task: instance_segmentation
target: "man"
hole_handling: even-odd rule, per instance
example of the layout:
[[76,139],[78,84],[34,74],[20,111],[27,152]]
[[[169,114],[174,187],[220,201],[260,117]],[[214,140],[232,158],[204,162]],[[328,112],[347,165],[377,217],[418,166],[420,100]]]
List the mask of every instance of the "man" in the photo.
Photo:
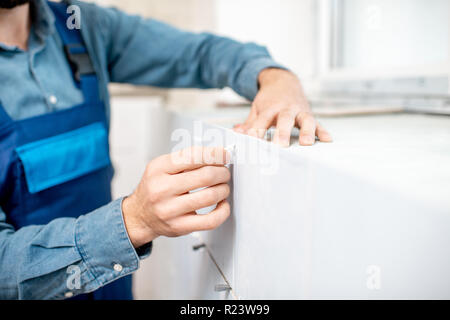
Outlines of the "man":
[[[313,118],[297,78],[272,60],[265,48],[252,44],[244,44],[209,34],[195,34],[181,31],[154,20],[146,20],[118,11],[76,1],[69,2],[79,7],[81,15],[80,30],[67,27],[69,3],[54,3],[43,0],[0,0],[0,240],[0,299],[132,299],[130,274],[138,269],[139,261],[150,254],[152,241],[159,236],[175,237],[196,231],[214,229],[224,222],[230,213],[227,197],[230,174],[226,168],[227,152],[220,148],[193,148],[187,152],[158,157],[149,164],[135,192],[124,199],[111,201],[110,184],[113,173],[109,157],[108,134],[109,100],[107,83],[114,82],[165,87],[221,88],[227,85],[254,102],[247,122],[236,127],[238,132],[261,136],[272,124],[278,128],[274,141],[282,146],[288,146],[290,133],[294,125],[301,128],[300,145],[312,145],[317,135],[321,141],[331,141],[330,136]],[[196,215],[195,210],[218,203],[217,209],[207,215]],[[203,187],[207,188],[194,194],[188,192]]]

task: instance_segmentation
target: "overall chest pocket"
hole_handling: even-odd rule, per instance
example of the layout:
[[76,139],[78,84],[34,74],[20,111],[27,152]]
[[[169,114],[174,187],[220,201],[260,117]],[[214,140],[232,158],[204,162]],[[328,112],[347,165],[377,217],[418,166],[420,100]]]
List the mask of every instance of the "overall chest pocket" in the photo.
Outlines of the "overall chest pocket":
[[17,154],[22,164],[29,193],[35,194],[53,187],[83,176],[110,165],[109,148],[107,131],[102,123],[98,122],[63,134],[34,142],[21,146],[16,149]]

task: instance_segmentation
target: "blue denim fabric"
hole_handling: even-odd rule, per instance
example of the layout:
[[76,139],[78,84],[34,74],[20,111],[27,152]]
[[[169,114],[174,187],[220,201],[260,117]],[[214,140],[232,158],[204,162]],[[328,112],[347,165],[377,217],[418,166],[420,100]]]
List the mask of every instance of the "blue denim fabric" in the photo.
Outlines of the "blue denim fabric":
[[[257,92],[257,78],[260,71],[269,67],[282,67],[273,61],[265,48],[254,44],[244,44],[225,38],[206,33],[198,34],[182,31],[155,20],[128,15],[118,10],[77,1],[70,1],[81,8],[81,30],[100,82],[100,94],[107,107],[109,116],[109,95],[106,84],[113,82],[173,88],[221,88],[227,86],[248,99],[253,99]],[[136,251],[131,244],[124,225],[121,209],[122,198],[77,219],[65,218],[57,219],[46,225],[24,227],[17,231],[8,223],[6,215],[0,210],[0,299],[63,299],[71,295],[91,292],[138,269],[139,261],[150,254],[152,245]],[[28,52],[0,43],[0,99],[7,113],[15,120],[23,119],[66,108],[81,103],[84,98],[73,80],[69,65],[64,54],[61,40],[55,30],[53,14],[44,0],[33,0],[33,21]],[[80,271],[80,288],[74,289],[68,286],[74,271]],[[123,267],[120,271],[113,267],[119,265]]]

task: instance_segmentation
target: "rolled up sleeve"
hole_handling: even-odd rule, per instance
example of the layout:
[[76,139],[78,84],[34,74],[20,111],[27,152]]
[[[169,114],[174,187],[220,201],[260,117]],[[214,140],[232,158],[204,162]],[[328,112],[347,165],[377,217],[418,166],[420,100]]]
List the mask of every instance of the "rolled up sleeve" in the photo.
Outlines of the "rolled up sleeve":
[[94,17],[101,17],[91,27],[101,31],[103,44],[107,55],[108,75],[111,82],[127,83],[168,88],[200,88],[204,89],[230,87],[240,95],[252,100],[258,92],[258,75],[264,68],[285,68],[274,61],[266,48],[254,43],[242,43],[226,37],[219,36],[209,33],[196,33],[184,31],[154,19],[144,19],[140,17],[127,14],[119,10],[85,5],[86,11]]

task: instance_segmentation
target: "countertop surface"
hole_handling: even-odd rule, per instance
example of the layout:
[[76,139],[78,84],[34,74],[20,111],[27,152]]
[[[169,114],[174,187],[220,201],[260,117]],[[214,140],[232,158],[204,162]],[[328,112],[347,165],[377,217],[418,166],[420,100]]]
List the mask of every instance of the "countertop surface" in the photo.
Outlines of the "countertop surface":
[[450,117],[400,114],[394,115],[377,115],[361,117],[329,118],[320,120],[333,135],[334,142],[330,144],[319,143],[311,148],[292,146],[289,151],[308,156],[329,166],[369,180],[377,184],[438,206],[445,205],[450,210]]
[[[296,131],[293,134],[291,147],[280,152],[281,155],[295,160],[308,159],[319,162],[328,167],[336,169],[378,185],[406,195],[424,203],[430,205],[449,208],[450,214],[450,117],[418,114],[386,114],[382,115],[349,116],[341,117],[318,117],[319,121],[329,130],[334,139],[334,143],[317,143],[312,147],[301,147],[297,143]],[[248,113],[248,108],[236,108],[231,110],[219,109],[212,112],[191,112],[189,116],[221,127],[228,128],[244,119]]]

